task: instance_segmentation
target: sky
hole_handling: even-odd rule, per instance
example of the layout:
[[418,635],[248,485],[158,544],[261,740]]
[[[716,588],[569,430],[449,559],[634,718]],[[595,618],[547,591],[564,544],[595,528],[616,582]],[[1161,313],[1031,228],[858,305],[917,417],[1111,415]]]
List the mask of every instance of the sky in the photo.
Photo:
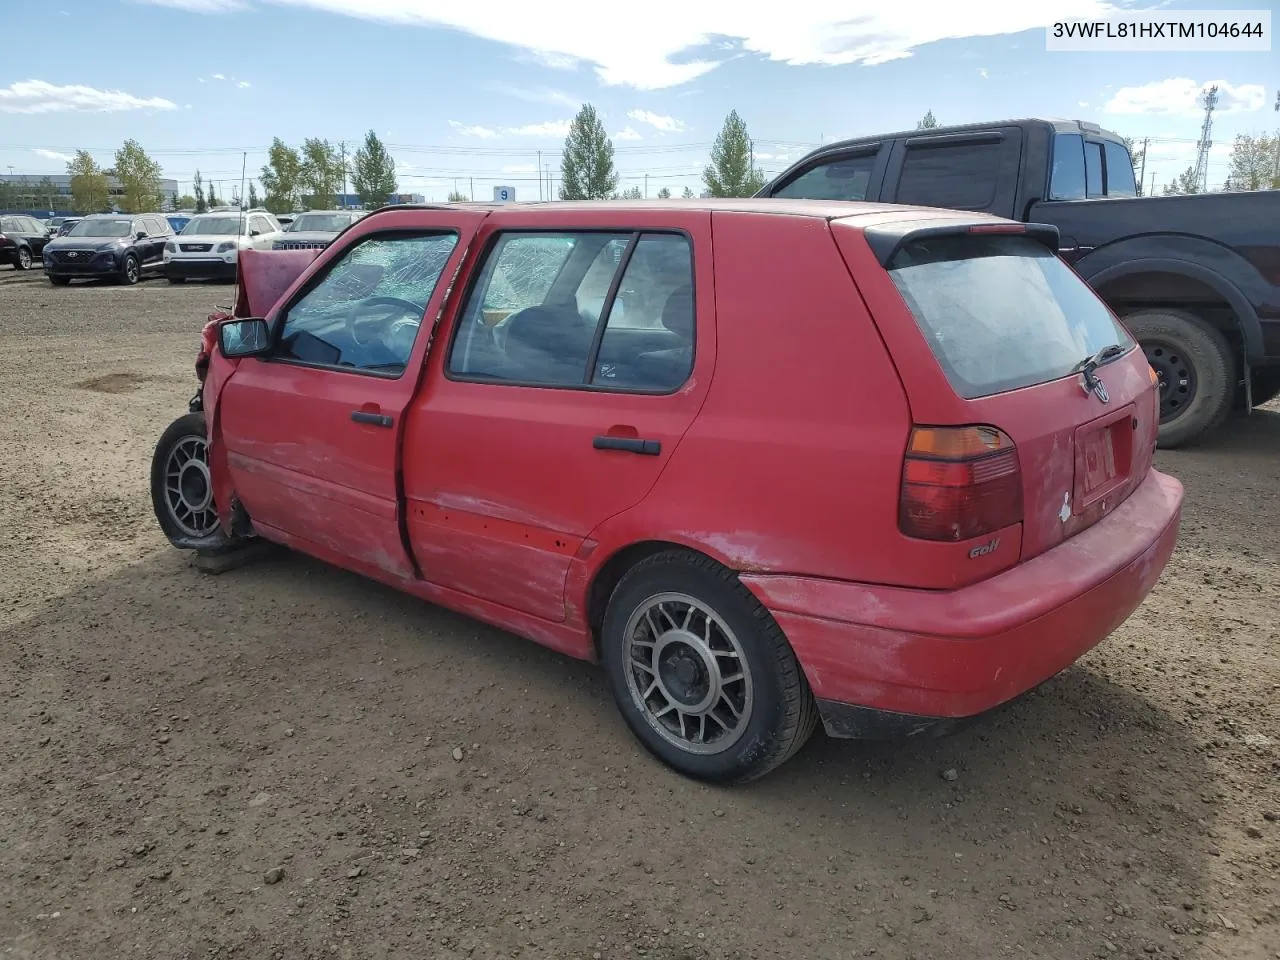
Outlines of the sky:
[[1270,0],[990,0],[970,5],[951,0],[790,0],[784,5],[713,0],[616,5],[570,0],[474,3],[421,0],[1,0],[5,52],[0,61],[0,173],[61,173],[75,149],[87,149],[105,166],[124,139],[135,138],[187,192],[196,169],[227,197],[242,175],[256,176],[274,136],[294,145],[315,136],[354,149],[372,128],[396,157],[400,189],[442,201],[452,189],[487,200],[496,185],[514,186],[518,200],[539,199],[539,164],[555,178],[569,120],[586,101],[602,113],[615,147],[621,188],[702,190],[701,172],[726,114],[735,108],[748,125],[760,167],[772,175],[823,141],[911,128],[930,109],[943,125],[1034,116],[1079,118],[1149,143],[1146,177],[1161,187],[1193,162],[1202,116],[1197,94],[1211,82],[1220,87],[1208,181],[1215,187],[1225,180],[1232,137],[1279,129],[1280,48],[1267,52],[1046,52],[1045,24],[1060,19],[1102,17],[1115,10],[1269,10]]

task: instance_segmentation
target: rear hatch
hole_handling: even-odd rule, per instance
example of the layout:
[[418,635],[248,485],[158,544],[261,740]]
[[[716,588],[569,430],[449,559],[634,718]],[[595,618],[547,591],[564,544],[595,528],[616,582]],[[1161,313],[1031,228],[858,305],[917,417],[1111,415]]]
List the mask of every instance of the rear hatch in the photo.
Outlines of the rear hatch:
[[[935,556],[918,586],[957,586],[1037,556],[1099,521],[1127,498],[1150,471],[1158,422],[1155,378],[1135,341],[1087,284],[1056,256],[1057,232],[1053,227],[910,211],[878,216],[860,232],[837,220],[833,231],[898,369],[917,429],[904,446],[903,536],[909,541],[929,540]],[[1001,475],[1004,479],[988,486],[985,513],[971,523],[929,527],[908,501],[913,457],[925,468],[953,454],[971,459],[966,484]],[[964,451],[960,427],[994,428],[970,432],[970,448]],[[951,564],[938,554],[949,543]]]

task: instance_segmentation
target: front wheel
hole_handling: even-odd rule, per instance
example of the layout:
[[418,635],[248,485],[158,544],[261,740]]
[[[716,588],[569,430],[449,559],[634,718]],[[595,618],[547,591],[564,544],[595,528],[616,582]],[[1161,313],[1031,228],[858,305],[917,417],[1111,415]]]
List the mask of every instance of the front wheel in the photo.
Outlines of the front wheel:
[[817,721],[816,703],[796,658],[776,621],[732,572],[706,557],[677,550],[654,555],[635,566],[621,579],[609,602],[602,631],[602,658],[615,700],[629,728],[652,754],[682,774],[707,782],[741,783],[763,776],[793,755],[811,736]]
[[134,285],[138,283],[141,277],[141,269],[138,259],[132,254],[128,254],[125,259],[120,279],[123,284],[128,285]]
[[221,531],[213,494],[213,485],[208,460],[208,443],[204,413],[191,413],[177,419],[164,431],[154,451],[151,472],[151,492],[154,511],[162,531],[175,547],[193,547],[197,541],[206,547],[231,542]]
[[1147,359],[1157,376],[1160,394],[1160,421],[1158,431],[1158,445],[1162,448],[1172,448],[1188,444],[1224,421],[1230,412],[1236,393],[1237,369],[1230,345],[1219,331],[1193,314],[1175,309],[1152,309],[1129,314],[1123,320],[1143,348]]

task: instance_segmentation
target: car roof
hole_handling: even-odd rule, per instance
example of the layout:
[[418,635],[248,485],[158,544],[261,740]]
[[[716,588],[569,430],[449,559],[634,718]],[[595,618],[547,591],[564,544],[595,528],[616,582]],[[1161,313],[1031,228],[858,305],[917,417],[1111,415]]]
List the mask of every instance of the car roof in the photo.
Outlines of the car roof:
[[386,206],[370,213],[371,217],[407,210],[454,210],[468,208],[492,212],[501,212],[518,220],[526,217],[536,223],[544,213],[603,212],[624,214],[642,209],[647,213],[658,211],[678,213],[699,212],[727,212],[812,218],[830,221],[839,220],[852,226],[861,226],[861,221],[883,222],[885,214],[897,215],[896,219],[913,219],[924,213],[930,216],[984,221],[1002,219],[987,214],[910,205],[867,202],[769,198],[727,198],[723,199],[684,199],[593,201],[548,201],[511,204],[467,202]]

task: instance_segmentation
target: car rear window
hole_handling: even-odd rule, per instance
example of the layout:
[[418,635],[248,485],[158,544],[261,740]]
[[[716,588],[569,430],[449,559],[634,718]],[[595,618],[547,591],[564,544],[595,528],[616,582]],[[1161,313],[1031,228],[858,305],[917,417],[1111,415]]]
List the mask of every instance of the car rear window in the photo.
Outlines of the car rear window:
[[908,241],[890,263],[889,272],[956,393],[968,400],[1055,380],[1073,373],[1083,361],[1106,346],[1118,344],[1128,349],[1134,342],[1091,288],[1046,247],[1029,237],[1008,235],[947,234]]

